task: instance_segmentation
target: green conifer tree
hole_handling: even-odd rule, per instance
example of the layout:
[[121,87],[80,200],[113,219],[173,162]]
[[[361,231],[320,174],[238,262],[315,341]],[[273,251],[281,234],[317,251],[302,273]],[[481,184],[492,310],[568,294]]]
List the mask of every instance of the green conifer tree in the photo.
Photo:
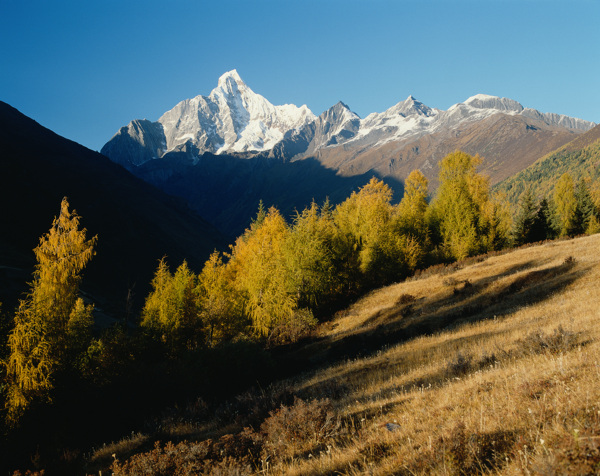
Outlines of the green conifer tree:
[[575,190],[575,198],[576,204],[573,221],[573,227],[572,234],[577,235],[586,233],[590,226],[590,222],[597,214],[596,208],[587,184],[585,180],[581,179],[578,183]]
[[519,200],[518,211],[515,219],[515,223],[513,231],[513,243],[517,246],[532,242],[533,236],[534,226],[538,212],[532,190],[529,186],[523,192]]

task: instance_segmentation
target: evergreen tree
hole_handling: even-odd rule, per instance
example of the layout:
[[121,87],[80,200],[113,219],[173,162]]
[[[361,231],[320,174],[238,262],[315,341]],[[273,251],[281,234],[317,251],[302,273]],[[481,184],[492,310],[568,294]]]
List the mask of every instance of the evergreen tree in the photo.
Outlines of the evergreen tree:
[[534,197],[531,188],[527,187],[523,192],[519,200],[518,211],[515,220],[515,225],[513,231],[513,240],[515,245],[519,246],[533,241],[534,224],[538,215],[538,210],[536,206]]
[[15,326],[9,336],[8,344],[10,351],[7,364],[9,384],[7,404],[10,418],[15,422],[34,398],[47,399],[52,389],[56,373],[75,363],[77,355],[89,343],[93,306],[84,304],[78,293],[82,271],[94,254],[95,237],[87,241],[85,229],[79,230],[79,218],[75,212],[70,213],[68,201],[64,198],[61,204],[60,215],[55,219],[49,232],[41,237],[39,244],[34,250],[37,261],[28,297],[21,302],[15,317]]
[[575,192],[575,200],[576,204],[573,221],[573,227],[572,234],[577,235],[586,233],[590,225],[591,218],[596,216],[597,212],[589,189],[585,180],[581,179],[578,183]]
[[529,242],[537,242],[554,238],[556,233],[552,225],[552,213],[547,199],[543,197],[537,209],[536,215],[532,224],[529,235]]

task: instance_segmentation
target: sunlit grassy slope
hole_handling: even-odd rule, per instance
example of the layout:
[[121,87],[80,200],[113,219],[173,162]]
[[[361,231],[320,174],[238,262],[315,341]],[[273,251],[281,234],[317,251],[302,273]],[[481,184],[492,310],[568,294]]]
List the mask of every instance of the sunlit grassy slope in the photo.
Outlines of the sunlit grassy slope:
[[[161,440],[219,441],[225,433],[235,434],[249,425],[262,446],[260,455],[238,456],[239,466],[249,473],[302,475],[324,474],[599,474],[600,452],[600,235],[535,246],[434,270],[418,278],[374,291],[318,330],[315,340],[295,352],[296,359],[309,359],[318,369],[253,394],[243,395],[208,423],[188,409],[186,415],[162,421]],[[273,416],[267,426],[269,403],[276,409],[283,395],[290,393],[308,402],[314,399],[329,399],[336,424],[328,422],[324,431],[307,430],[311,435],[290,436],[273,430]],[[104,448],[93,457],[99,463],[105,455],[115,453],[123,462],[139,443],[148,443],[151,434]],[[234,457],[227,464],[236,465]]]

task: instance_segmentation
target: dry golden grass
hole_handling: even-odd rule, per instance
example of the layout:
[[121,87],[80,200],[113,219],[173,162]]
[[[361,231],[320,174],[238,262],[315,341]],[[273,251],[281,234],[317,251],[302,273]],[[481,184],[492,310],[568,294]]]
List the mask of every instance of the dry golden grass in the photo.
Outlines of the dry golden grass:
[[386,287],[366,296],[331,323],[321,326],[316,341],[300,350],[298,356],[310,355],[313,362],[334,362],[294,380],[277,384],[272,390],[284,387],[307,400],[329,397],[341,423],[339,436],[293,457],[260,464],[256,473],[296,475],[345,474],[600,474],[600,235],[525,248],[426,277]]

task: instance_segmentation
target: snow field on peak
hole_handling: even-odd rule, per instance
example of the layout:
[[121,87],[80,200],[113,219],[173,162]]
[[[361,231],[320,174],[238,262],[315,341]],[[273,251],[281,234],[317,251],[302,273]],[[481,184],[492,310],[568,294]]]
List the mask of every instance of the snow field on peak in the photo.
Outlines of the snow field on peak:
[[271,150],[287,131],[297,129],[311,122],[316,118],[307,106],[298,107],[292,104],[275,106],[262,96],[253,92],[241,79],[235,69],[220,76],[217,87],[207,96],[199,95],[192,99],[182,101],[158,120],[164,127],[168,151],[190,140],[202,152],[206,151],[216,153]]

